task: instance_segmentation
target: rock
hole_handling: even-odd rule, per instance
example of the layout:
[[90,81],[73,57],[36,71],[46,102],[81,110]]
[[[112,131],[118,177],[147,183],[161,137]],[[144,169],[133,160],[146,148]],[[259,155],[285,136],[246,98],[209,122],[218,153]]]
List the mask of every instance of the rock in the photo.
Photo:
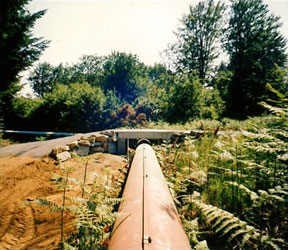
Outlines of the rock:
[[109,137],[106,135],[97,135],[97,137],[95,137],[95,141],[98,142],[107,142],[107,141]]
[[96,142],[92,145],[95,147],[101,147],[102,145],[102,143],[100,142]]
[[71,151],[75,150],[78,146],[78,141],[74,141],[68,144],[70,151]]
[[88,140],[88,137],[86,136],[82,136],[81,135],[80,140]]
[[90,136],[88,139],[88,141],[91,143],[89,144],[94,144],[95,142],[95,136]]
[[92,147],[91,152],[92,153],[100,153],[98,152],[104,153],[105,151],[103,147]]
[[71,152],[71,157],[74,158],[78,156],[76,152]]
[[102,146],[105,150],[106,152],[108,149],[108,143],[106,142],[104,142]]
[[65,161],[71,158],[71,154],[67,151],[63,151],[65,152],[62,152],[56,155],[56,159],[61,162]]
[[79,140],[78,143],[79,145],[86,146],[90,146],[90,144],[89,140]]
[[69,146],[60,146],[53,148],[51,151],[50,155],[54,156],[54,158],[57,154],[67,151],[69,151]]
[[[75,153],[76,151],[77,155],[81,156],[85,156],[89,155],[90,150],[90,146],[88,146],[81,145],[76,149]],[[88,144],[90,145],[90,143]]]

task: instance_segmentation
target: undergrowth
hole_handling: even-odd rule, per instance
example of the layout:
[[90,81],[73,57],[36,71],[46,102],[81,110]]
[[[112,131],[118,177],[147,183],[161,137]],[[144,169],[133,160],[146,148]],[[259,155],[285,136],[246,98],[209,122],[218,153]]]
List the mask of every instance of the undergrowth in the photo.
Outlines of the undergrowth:
[[[237,123],[240,129],[237,133],[223,132],[218,134],[208,133],[200,138],[186,137],[184,142],[172,145],[163,145],[154,147],[176,203],[191,244],[194,249],[287,249],[288,221],[288,133],[287,112],[283,117],[283,112],[278,116],[251,118],[246,121]],[[235,128],[235,124],[228,121],[226,128]]]
[[[119,197],[127,170],[127,166],[115,172],[115,171],[108,167],[103,169],[101,175],[95,175],[92,181],[86,182],[86,170],[83,169],[83,179],[78,179],[70,177],[70,172],[73,172],[73,168],[69,167],[69,162],[61,165],[62,170],[62,174],[58,176],[55,175],[51,180],[58,186],[59,190],[63,190],[63,203],[60,205],[44,199],[40,199],[33,201],[41,205],[49,206],[53,212],[61,212],[61,240],[58,250],[88,250],[93,249],[102,250],[107,249],[108,244],[113,225],[117,216],[118,204],[123,200]],[[64,211],[72,213],[76,216],[75,225],[75,232],[64,239],[63,233],[64,215]],[[79,163],[89,165],[89,156],[87,157],[79,158]],[[82,191],[82,195],[70,196],[68,192],[74,189],[78,194],[81,189]]]

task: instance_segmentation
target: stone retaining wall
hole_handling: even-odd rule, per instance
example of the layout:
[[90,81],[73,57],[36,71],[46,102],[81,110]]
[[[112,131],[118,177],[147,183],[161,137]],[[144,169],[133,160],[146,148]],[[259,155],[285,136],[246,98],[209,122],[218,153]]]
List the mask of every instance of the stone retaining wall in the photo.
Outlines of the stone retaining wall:
[[56,159],[61,162],[70,159],[73,155],[76,156],[76,155],[81,156],[86,156],[90,154],[97,153],[97,152],[102,153],[106,152],[107,153],[116,153],[116,140],[114,136],[100,133],[94,133],[96,134],[91,134],[86,136],[82,136],[79,140],[74,141],[64,146],[60,146],[53,148],[50,154],[50,156]]

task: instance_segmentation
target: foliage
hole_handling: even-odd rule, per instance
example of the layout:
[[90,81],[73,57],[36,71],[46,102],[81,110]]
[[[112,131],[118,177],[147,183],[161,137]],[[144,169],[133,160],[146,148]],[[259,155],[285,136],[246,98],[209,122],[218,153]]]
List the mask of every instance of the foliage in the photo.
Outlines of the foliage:
[[[103,109],[105,102],[105,97],[102,90],[97,87],[92,87],[87,83],[75,83],[68,86],[59,84],[57,84],[51,93],[45,94],[41,104],[30,117],[32,123],[35,127],[35,129],[40,130],[48,131],[52,130],[57,131],[69,131],[76,132],[93,131],[101,129],[103,125]],[[34,122],[41,120],[41,124]]]
[[41,105],[43,101],[41,98],[37,98],[33,99],[28,97],[17,97],[12,100],[12,106],[13,112],[10,116],[10,120],[12,124],[10,125],[10,129],[18,129],[20,128],[24,130],[28,130],[31,129],[31,123],[32,121],[30,119],[34,112],[38,111],[37,110]]
[[55,67],[50,64],[46,62],[38,64],[33,70],[30,74],[28,80],[32,88],[37,95],[43,97],[44,93],[48,93],[52,91],[53,87],[58,83],[66,85],[73,83],[81,83],[86,82],[93,86],[100,86],[100,78],[103,73],[103,58],[99,56],[95,55],[85,55],[80,58],[79,62],[75,64],[70,66],[68,65],[64,66],[61,64]]
[[[206,240],[207,244],[210,248],[233,249],[286,249],[288,245],[285,241],[288,231],[287,222],[288,186],[287,171],[288,125],[287,120],[275,117],[260,118],[252,119],[245,122],[238,122],[238,126],[242,126],[240,132],[223,132],[217,136],[208,134],[200,138],[189,137],[181,144],[155,146],[156,152],[182,218],[185,229],[189,236],[191,245],[195,248],[198,243]],[[233,121],[226,121],[228,128],[232,125],[228,123]],[[247,127],[251,132],[243,130]]]
[[203,99],[201,98],[202,94],[202,87],[199,79],[191,75],[187,76],[185,75],[178,78],[173,87],[172,93],[170,99],[170,104],[168,108],[167,115],[167,120],[171,122],[180,121],[186,121],[190,118],[194,118],[198,116],[199,117]]
[[19,84],[19,73],[31,66],[34,61],[38,60],[41,53],[47,46],[48,42],[40,38],[36,38],[32,36],[32,30],[36,21],[44,15],[46,11],[39,11],[33,14],[29,13],[25,6],[30,0],[20,0],[14,1],[4,0],[0,2],[0,48],[1,62],[0,69],[1,67],[0,88],[0,103],[4,117],[4,121],[7,127],[10,124],[9,119],[11,108],[11,101],[13,97],[21,88]]
[[203,105],[200,109],[200,114],[199,116],[204,119],[211,119],[215,120],[219,119],[222,115],[223,114],[225,105],[224,106],[224,101],[221,99],[219,91],[217,89],[209,88],[204,88],[202,92],[203,100],[204,98]]
[[138,125],[145,125],[147,122],[146,115],[145,113],[141,113],[141,109],[140,105],[135,111],[132,106],[128,104],[125,104],[119,108],[118,109],[116,113],[112,113],[112,116],[110,121],[109,122],[110,126],[108,127],[132,127]]
[[[89,185],[85,185],[85,181],[69,177],[67,176],[73,169],[66,163],[62,163],[60,167],[62,170],[62,175],[58,176],[55,175],[52,179],[61,191],[63,189],[63,202],[62,206],[45,199],[38,199],[31,202],[44,206],[48,206],[54,212],[68,212],[76,214],[76,220],[75,231],[65,239],[61,237],[61,241],[59,247],[62,250],[79,249],[83,250],[94,249],[106,249],[109,243],[109,239],[113,224],[117,216],[116,210],[118,205],[123,199],[118,198],[125,175],[127,172],[127,168],[125,167],[119,172],[111,169],[110,167],[103,169],[99,175],[95,177]],[[67,190],[79,190],[80,188],[85,191],[85,196],[81,198],[75,197],[76,196],[71,197]],[[91,156],[77,159],[79,163],[84,162],[88,163]],[[62,219],[61,226],[65,223]]]
[[214,0],[200,1],[195,7],[191,6],[189,8],[190,12],[186,15],[184,15],[181,21],[182,27],[175,33],[178,39],[176,43],[170,46],[169,51],[174,67],[177,71],[191,72],[195,70],[200,80],[205,82],[211,72],[214,60],[218,57],[219,51],[219,40],[221,36],[221,31],[223,27],[223,16],[225,8],[224,4],[219,1],[216,4]]
[[93,86],[100,86],[100,78],[103,71],[103,68],[104,58],[100,56],[94,55],[85,55],[80,58],[80,62],[75,65],[74,68],[75,74],[74,72],[73,78],[69,81],[74,82],[78,82],[82,77],[82,82],[86,82]]
[[57,77],[55,68],[50,64],[46,62],[45,61],[44,63],[37,65],[35,69],[31,72],[29,77],[28,80],[30,83],[32,88],[36,94],[38,96],[42,96],[42,98],[45,93],[51,92],[56,83]]
[[64,249],[81,249],[85,250],[92,249],[107,249],[107,245],[109,244],[109,237],[112,230],[112,227],[117,215],[114,211],[114,206],[121,202],[121,199],[117,198],[121,188],[121,182],[116,181],[112,181],[113,177],[113,174],[109,174],[110,171],[106,170],[107,174],[99,178],[95,178],[92,186],[88,187],[85,187],[86,199],[73,198],[69,200],[76,206],[77,222],[77,233],[72,234],[66,241],[64,245]]
[[258,115],[262,113],[264,109],[258,103],[266,99],[267,95],[265,88],[268,78],[270,83],[278,80],[273,78],[275,77],[275,64],[281,67],[284,66],[286,59],[285,51],[286,45],[286,41],[279,31],[281,24],[278,17],[269,13],[268,6],[261,0],[238,0],[232,2],[229,26],[225,34],[225,41],[224,46],[229,55],[230,59],[228,68],[233,74],[231,82],[227,86],[228,90],[227,99],[227,111],[229,116],[239,118],[244,118],[250,115]]
[[177,79],[175,75],[171,71],[167,70],[165,66],[156,64],[156,65],[148,67],[149,82],[147,86],[146,90],[144,94],[138,98],[138,104],[146,115],[148,120],[166,120],[167,113],[169,108],[170,100],[174,83]]
[[112,52],[105,60],[103,64],[103,74],[101,78],[101,85],[105,92],[109,90],[113,90],[119,95],[122,100],[131,103],[139,96],[143,93],[143,83],[141,78],[145,77],[145,69],[144,65],[140,63],[136,55],[117,52]]
[[[266,85],[271,92],[275,94],[278,100],[267,100],[275,105],[273,106],[272,106],[265,102],[261,102],[260,104],[266,108],[272,113],[282,118],[287,121],[288,119],[288,97],[283,94],[275,89],[269,84]],[[278,106],[275,106],[276,105]]]

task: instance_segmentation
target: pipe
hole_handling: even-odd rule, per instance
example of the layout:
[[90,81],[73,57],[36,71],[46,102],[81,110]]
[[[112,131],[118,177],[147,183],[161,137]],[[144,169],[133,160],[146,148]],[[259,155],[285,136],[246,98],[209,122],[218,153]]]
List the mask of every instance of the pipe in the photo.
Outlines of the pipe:
[[176,208],[166,182],[155,154],[151,146],[144,141],[137,148],[135,154],[129,173],[123,194],[123,202],[121,203],[118,211],[120,215],[116,220],[109,245],[108,250],[171,250],[186,250],[191,249],[190,245],[180,221]]

